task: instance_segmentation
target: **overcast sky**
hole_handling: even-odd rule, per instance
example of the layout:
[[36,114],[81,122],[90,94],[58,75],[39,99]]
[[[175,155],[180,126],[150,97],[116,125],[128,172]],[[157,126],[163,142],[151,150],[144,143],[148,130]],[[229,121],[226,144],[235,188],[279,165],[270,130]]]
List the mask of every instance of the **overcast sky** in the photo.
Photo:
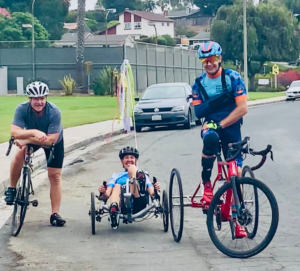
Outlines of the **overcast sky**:
[[[93,10],[95,5],[97,1],[98,0],[86,0],[86,10]],[[70,9],[71,10],[77,9],[78,1],[79,0],[71,0],[71,4]],[[254,2],[258,3],[260,1],[258,0],[254,0]]]

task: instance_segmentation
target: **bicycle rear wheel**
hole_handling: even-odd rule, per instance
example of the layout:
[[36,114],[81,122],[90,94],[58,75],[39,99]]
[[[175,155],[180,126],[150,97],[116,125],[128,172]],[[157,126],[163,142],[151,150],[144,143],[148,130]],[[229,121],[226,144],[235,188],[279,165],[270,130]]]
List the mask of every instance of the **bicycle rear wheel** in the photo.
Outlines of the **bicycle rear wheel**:
[[163,192],[162,203],[163,212],[162,214],[163,222],[164,232],[168,232],[169,222],[169,209],[168,200],[167,191],[164,190]]
[[[246,227],[247,235],[248,233],[248,238],[252,239],[255,238],[257,231],[258,227],[259,213],[259,203],[257,187],[254,186],[253,188],[254,192],[254,196],[253,194],[254,199],[252,199],[254,204],[254,206],[252,206],[254,213],[252,223]],[[255,177],[253,172],[249,166],[245,166],[243,169],[242,173],[242,177],[250,177],[254,179]],[[247,205],[247,203],[244,204]]]
[[178,170],[177,169],[173,169],[171,173],[170,181],[169,194],[169,200],[170,214],[171,226],[173,237],[176,242],[180,242],[182,236],[183,228],[184,211],[183,194],[182,184],[180,174]]
[[[259,206],[260,211],[259,214],[259,221],[255,238],[246,237],[242,238],[236,238],[236,227],[232,228],[232,226],[238,225],[247,228],[253,219],[253,217],[245,203],[245,209],[240,205],[240,216],[233,220],[233,216],[231,216],[230,221],[224,222],[222,224],[222,229],[225,233],[222,235],[214,225],[214,217],[216,213],[215,211],[220,205],[220,197],[223,196],[225,203],[226,199],[226,195],[232,195],[232,182],[226,184],[217,191],[210,205],[207,217],[207,225],[210,237],[215,246],[223,253],[230,257],[239,258],[247,258],[256,255],[265,249],[271,242],[277,230],[279,218],[279,212],[277,202],[275,197],[271,190],[262,182],[252,178],[244,177],[240,178],[236,178],[236,187],[243,186],[242,196],[244,201],[251,202],[251,199],[248,199],[244,192],[248,185],[254,192],[254,187],[257,189],[259,201],[263,207]],[[233,230],[233,234],[228,234],[231,229]],[[267,206],[271,210],[266,210]],[[235,224],[231,225],[230,226],[230,222]],[[232,207],[231,209],[231,214],[232,215]],[[228,227],[226,229],[226,223]]]
[[12,234],[13,236],[17,236],[20,232],[23,225],[28,205],[29,205],[29,192],[30,188],[31,176],[30,172],[26,167],[23,171],[23,176],[22,181],[20,185],[17,190],[16,201],[15,199],[14,210],[12,220]]

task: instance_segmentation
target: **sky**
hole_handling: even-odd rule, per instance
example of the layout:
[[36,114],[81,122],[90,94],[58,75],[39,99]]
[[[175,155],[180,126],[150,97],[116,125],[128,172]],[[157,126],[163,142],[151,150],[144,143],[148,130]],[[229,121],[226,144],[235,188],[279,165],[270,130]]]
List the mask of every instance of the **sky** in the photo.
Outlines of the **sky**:
[[[95,5],[97,1],[98,0],[86,0],[86,10],[93,10]],[[78,1],[79,0],[71,0],[71,4],[70,9],[71,10],[77,9]],[[255,3],[257,3],[260,1],[258,0],[254,0]]]

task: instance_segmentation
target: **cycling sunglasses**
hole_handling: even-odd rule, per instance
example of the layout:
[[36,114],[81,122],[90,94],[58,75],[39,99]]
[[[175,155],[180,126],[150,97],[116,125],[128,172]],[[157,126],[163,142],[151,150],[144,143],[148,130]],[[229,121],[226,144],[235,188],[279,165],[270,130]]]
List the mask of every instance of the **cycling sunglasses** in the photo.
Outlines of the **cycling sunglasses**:
[[203,64],[207,63],[208,62],[212,63],[219,62],[220,58],[219,56],[209,56],[211,57],[204,58],[200,58],[200,60],[202,63]]

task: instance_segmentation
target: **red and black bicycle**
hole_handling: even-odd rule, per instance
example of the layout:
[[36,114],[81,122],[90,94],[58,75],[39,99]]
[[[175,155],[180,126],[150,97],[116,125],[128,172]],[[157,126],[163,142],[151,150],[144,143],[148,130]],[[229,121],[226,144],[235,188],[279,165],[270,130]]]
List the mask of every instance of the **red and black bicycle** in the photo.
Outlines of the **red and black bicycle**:
[[[202,184],[199,184],[196,190],[192,196],[184,196],[180,174],[176,168],[172,170],[170,179],[169,198],[170,217],[172,233],[175,241],[179,242],[182,238],[184,215],[184,206],[189,206],[193,208],[201,208],[207,216],[207,226],[210,237],[215,246],[223,253],[231,257],[240,258],[247,258],[256,255],[265,249],[271,242],[276,232],[279,219],[279,212],[277,202],[274,195],[267,185],[255,178],[253,172],[263,166],[269,152],[273,161],[272,147],[269,145],[264,151],[256,152],[248,146],[250,138],[246,137],[243,141],[231,145],[229,149],[228,158],[222,162],[220,150],[217,156],[218,170],[218,174],[214,182],[213,189],[217,183],[222,184],[214,195],[212,202],[208,205],[205,205],[200,202],[201,197],[198,193]],[[243,168],[242,177],[238,177],[238,169],[235,160],[241,154],[245,155],[248,154],[262,156],[262,160],[257,166],[253,167],[246,166]],[[245,228],[248,237],[240,238],[236,235],[236,228],[241,226]]]

